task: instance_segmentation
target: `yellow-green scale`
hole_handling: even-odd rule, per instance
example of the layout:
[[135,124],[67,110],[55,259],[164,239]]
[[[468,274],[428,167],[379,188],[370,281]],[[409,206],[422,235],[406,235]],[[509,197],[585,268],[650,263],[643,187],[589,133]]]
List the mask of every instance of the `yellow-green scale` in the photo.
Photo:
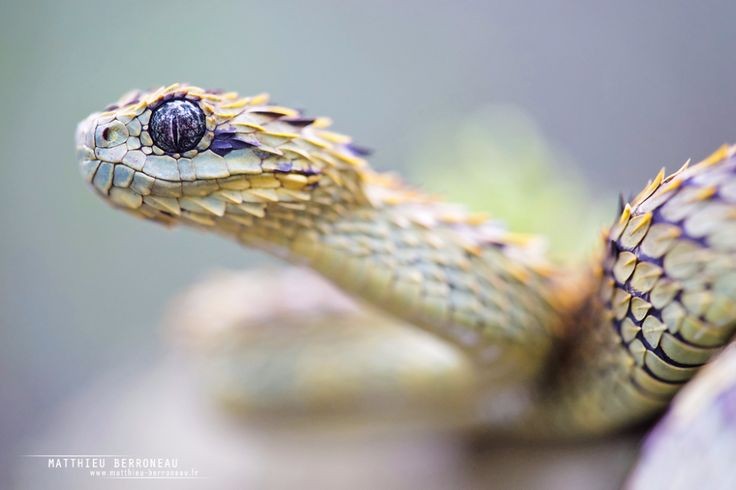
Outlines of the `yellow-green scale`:
[[[428,215],[420,224],[416,218],[416,204],[381,205],[383,206],[358,205],[348,209],[338,217],[295,235],[291,250],[296,259],[303,261],[350,293],[378,307],[446,339],[470,354],[482,370],[482,378],[493,385],[519,385],[537,377],[548,358],[554,342],[551,326],[555,325],[558,314],[545,294],[550,288],[548,279],[523,260],[530,253],[517,245],[481,242],[483,224],[475,225],[442,222],[437,215]],[[424,209],[433,208],[425,204]]]

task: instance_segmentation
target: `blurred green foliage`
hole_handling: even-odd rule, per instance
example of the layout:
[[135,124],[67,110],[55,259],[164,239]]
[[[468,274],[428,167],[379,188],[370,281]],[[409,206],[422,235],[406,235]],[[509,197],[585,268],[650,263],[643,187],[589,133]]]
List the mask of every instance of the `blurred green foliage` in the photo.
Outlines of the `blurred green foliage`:
[[517,232],[538,233],[548,237],[551,255],[558,260],[578,260],[593,248],[598,237],[598,231],[613,220],[616,200],[610,196],[601,198],[600,193],[594,193],[564,154],[548,143],[530,118],[521,111],[509,106],[496,106],[480,111],[457,123],[436,124],[411,145],[416,149],[410,160],[411,180],[422,184],[424,188],[454,201],[466,203],[475,211],[482,211],[507,223],[509,229]]

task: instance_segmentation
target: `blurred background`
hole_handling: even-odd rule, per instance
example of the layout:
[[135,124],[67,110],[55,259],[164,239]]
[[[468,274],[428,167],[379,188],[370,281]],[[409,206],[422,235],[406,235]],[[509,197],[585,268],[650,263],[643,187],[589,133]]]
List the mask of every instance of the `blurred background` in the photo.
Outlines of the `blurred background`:
[[[734,118],[736,62],[736,4],[727,1],[613,2],[538,2],[533,6],[511,1],[232,2],[70,2],[0,2],[0,153],[0,486],[21,485],[30,478],[23,469],[21,454],[72,451],[144,451],[144,447],[75,447],[74,434],[97,416],[113,431],[121,413],[77,410],[101,399],[120,409],[117,397],[143,376],[150,401],[126,415],[145,417],[148,410],[167,411],[161,394],[172,386],[151,374],[170,348],[158,325],[170,297],[214,268],[242,269],[276,262],[226,241],[185,229],[169,231],[110,210],[86,189],[78,172],[72,140],[76,122],[132,88],[146,88],[179,81],[249,93],[269,91],[276,102],[334,118],[335,128],[376,151],[371,160],[376,168],[399,170],[417,184],[439,194],[450,195],[511,221],[517,230],[549,232],[556,255],[583,260],[597,228],[613,218],[617,193],[633,194],[665,164],[672,171],[689,158],[701,159],[722,143],[736,140]],[[62,428],[68,430],[55,447],[40,443]],[[183,404],[170,403],[175,413]]]

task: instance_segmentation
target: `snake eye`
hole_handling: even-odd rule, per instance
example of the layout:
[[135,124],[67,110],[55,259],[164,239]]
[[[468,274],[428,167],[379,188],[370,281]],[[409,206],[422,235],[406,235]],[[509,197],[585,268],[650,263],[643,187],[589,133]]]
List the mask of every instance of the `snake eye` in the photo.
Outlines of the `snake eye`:
[[150,134],[155,144],[165,151],[172,153],[182,153],[195,148],[205,133],[206,126],[204,113],[198,106],[188,100],[172,100],[161,105],[153,112],[150,122]]

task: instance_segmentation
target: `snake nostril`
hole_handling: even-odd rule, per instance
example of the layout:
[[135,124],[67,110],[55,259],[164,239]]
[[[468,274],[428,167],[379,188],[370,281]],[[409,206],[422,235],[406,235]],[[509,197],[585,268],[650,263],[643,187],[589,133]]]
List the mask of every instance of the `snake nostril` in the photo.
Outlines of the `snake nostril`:
[[102,148],[109,148],[123,144],[129,136],[129,132],[126,126],[120,121],[115,120],[103,126],[99,124],[94,133],[94,141],[96,146]]

